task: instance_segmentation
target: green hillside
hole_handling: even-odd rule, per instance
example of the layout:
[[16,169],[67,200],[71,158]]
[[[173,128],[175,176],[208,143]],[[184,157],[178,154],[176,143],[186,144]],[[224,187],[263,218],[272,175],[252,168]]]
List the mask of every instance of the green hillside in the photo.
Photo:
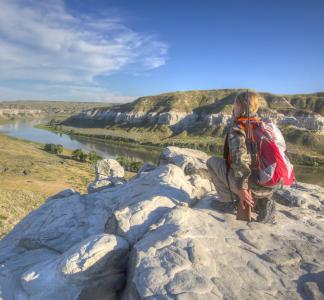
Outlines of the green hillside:
[[[157,112],[157,113],[170,111],[185,112],[187,113],[193,111],[199,112],[204,110],[210,112],[210,108],[213,112],[228,111],[238,93],[245,91],[242,89],[220,89],[218,90],[199,90],[167,93],[158,95],[141,97],[130,103],[119,105],[115,105],[112,110],[123,112]],[[261,107],[285,111],[294,109],[318,113],[324,116],[324,92],[309,94],[285,95],[277,95],[269,93],[261,93],[259,94],[264,98]]]

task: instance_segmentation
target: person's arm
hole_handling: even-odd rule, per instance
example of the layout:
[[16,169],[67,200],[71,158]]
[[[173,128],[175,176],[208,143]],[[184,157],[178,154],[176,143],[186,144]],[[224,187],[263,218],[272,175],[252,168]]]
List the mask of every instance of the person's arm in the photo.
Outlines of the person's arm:
[[251,195],[248,189],[248,180],[251,173],[250,164],[251,164],[251,160],[250,156],[247,151],[246,142],[245,144],[246,136],[244,130],[237,127],[232,127],[229,134],[229,149],[231,157],[231,166],[234,183],[238,191],[238,195],[240,199],[241,203],[244,209],[245,204],[253,207],[253,200]]

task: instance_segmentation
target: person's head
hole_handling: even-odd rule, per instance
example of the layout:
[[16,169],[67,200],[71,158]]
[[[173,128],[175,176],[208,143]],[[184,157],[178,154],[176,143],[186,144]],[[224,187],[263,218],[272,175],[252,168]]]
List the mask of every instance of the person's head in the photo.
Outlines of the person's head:
[[[233,110],[233,114],[236,118],[247,115],[247,92],[241,92],[236,98],[234,102]],[[256,113],[258,111],[259,105],[259,96],[257,93],[249,91],[250,113],[251,115]]]

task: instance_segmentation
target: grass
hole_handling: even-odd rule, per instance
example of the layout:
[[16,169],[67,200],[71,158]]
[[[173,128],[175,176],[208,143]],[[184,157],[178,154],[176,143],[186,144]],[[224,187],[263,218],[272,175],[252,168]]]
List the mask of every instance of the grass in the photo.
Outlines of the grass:
[[80,163],[63,157],[70,155],[70,151],[65,150],[63,156],[59,157],[48,153],[42,150],[42,145],[40,144],[19,140],[2,135],[0,135],[0,219],[0,237],[13,228],[16,223],[32,210],[42,204],[45,198],[67,188],[73,188],[82,193],[86,191],[87,183],[93,180],[95,174],[93,165],[87,163]]
[[[62,155],[58,156],[44,152],[42,144],[20,140],[0,134],[0,238],[14,227],[17,222],[18,222],[30,212],[40,206],[47,197],[67,188],[72,188],[81,193],[86,192],[87,186],[95,177],[95,172],[94,165],[89,163],[82,163],[70,159],[71,151],[65,149]],[[126,172],[126,178],[128,179],[132,177],[134,173]]]

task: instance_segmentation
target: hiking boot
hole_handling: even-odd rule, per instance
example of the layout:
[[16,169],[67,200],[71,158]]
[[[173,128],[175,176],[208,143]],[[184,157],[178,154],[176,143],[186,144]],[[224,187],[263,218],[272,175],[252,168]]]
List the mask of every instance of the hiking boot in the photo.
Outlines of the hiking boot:
[[263,223],[275,223],[275,217],[276,205],[275,201],[271,198],[261,198],[257,200],[255,208],[255,212],[257,213],[257,221]]

